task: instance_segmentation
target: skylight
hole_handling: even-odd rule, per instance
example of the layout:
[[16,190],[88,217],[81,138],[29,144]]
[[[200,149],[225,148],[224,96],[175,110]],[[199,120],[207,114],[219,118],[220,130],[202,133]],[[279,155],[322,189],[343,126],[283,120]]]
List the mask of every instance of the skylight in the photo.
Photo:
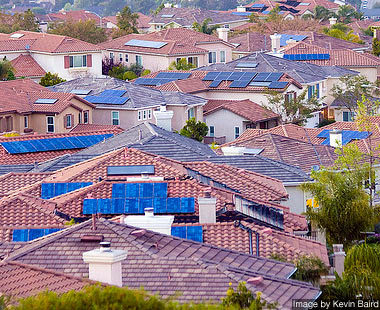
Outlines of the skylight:
[[20,38],[25,35],[21,33],[16,33],[14,34],[13,34],[9,37],[12,38]]
[[160,16],[163,18],[171,18],[175,15],[173,14],[165,14]]
[[51,99],[42,98],[38,99],[33,103],[38,104],[53,104],[59,100],[57,99]]
[[164,42],[150,41],[133,39],[125,43],[126,46],[142,47],[149,48],[153,48],[158,49],[168,44],[166,43],[168,42]]
[[70,92],[73,94],[80,95],[88,95],[91,91],[92,90],[80,89],[74,89]]
[[107,175],[111,176],[128,175],[152,174],[154,174],[155,170],[153,165],[137,165],[133,166],[108,166],[107,169]]

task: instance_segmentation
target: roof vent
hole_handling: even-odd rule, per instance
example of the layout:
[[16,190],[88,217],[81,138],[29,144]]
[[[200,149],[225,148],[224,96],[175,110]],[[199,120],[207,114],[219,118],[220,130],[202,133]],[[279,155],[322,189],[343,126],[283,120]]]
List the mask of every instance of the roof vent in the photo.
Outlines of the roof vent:
[[100,252],[109,252],[111,251],[110,246],[111,248],[111,243],[106,241],[102,242],[100,242]]
[[262,283],[263,281],[263,277],[259,276],[260,277],[252,277],[247,280],[247,283],[254,285],[258,285]]
[[102,235],[82,235],[81,238],[81,242],[102,242],[104,238],[104,236]]

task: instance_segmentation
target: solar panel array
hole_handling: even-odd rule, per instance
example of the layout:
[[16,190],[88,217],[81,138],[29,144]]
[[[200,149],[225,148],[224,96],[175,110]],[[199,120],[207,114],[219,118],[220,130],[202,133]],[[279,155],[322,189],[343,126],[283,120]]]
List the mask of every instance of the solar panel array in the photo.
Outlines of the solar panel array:
[[185,239],[191,240],[199,242],[203,242],[203,231],[202,226],[181,226],[177,227],[172,227],[171,230],[171,235]]
[[191,73],[173,72],[161,72],[157,74],[155,78],[139,78],[135,80],[135,83],[141,85],[152,86],[156,86],[165,84],[174,81],[179,80],[186,79],[190,77]]
[[42,237],[61,230],[62,229],[56,228],[49,228],[47,229],[15,229],[13,230],[13,234],[12,241],[19,242],[25,242],[33,240],[37,238]]
[[167,42],[152,41],[142,40],[132,39],[125,43],[125,46],[141,47],[158,49],[168,44]]
[[[345,145],[349,143],[353,140],[359,140],[368,138],[371,133],[372,135],[372,132],[363,131],[363,132],[360,131],[342,130],[342,145]],[[317,137],[322,138],[327,138],[320,144],[326,145],[330,145],[330,131],[332,130],[325,129],[317,135]]]
[[101,134],[99,135],[76,136],[56,138],[40,139],[18,141],[6,142],[2,142],[0,143],[5,149],[8,153],[13,154],[18,154],[38,152],[63,150],[72,149],[86,148],[100,142],[113,136],[113,134]]
[[249,85],[254,86],[259,86],[273,88],[279,88],[279,85],[284,85],[281,83],[285,83],[285,87],[287,84],[287,82],[279,82],[278,81],[284,73],[272,72],[267,73],[265,72],[256,73],[254,72],[208,72],[206,76],[202,79],[205,81],[213,81],[209,86],[214,88],[219,86],[222,81],[233,81],[228,87],[235,88],[244,88]]
[[330,54],[284,54],[284,59],[295,60],[326,60],[330,59]]
[[98,213],[105,214],[144,214],[144,208],[153,208],[155,213],[159,214],[172,213],[195,213],[195,199],[192,197],[167,197],[167,183],[114,183],[112,189],[112,198],[98,199],[85,199],[83,203],[83,214],[94,214]]
[[279,34],[281,35],[280,40],[280,46],[286,46],[287,44],[286,42],[291,39],[297,42],[304,40],[304,39],[308,37],[305,35],[297,35],[283,34]]
[[55,99],[39,98],[41,99],[37,99],[34,103],[35,104],[53,104],[57,102],[58,100],[59,99]]
[[89,186],[93,184],[92,182],[72,182],[70,183],[42,183],[41,186],[41,198],[44,199],[48,199],[77,190],[78,189]]
[[84,99],[94,104],[104,104],[121,105],[125,104],[126,100],[127,102],[129,98],[128,96],[122,97],[126,92],[126,90],[120,90],[108,89],[110,90],[105,90],[101,93],[95,96],[91,95],[84,97]]
[[252,5],[251,4],[251,8],[262,8],[266,5],[264,4],[257,3]]

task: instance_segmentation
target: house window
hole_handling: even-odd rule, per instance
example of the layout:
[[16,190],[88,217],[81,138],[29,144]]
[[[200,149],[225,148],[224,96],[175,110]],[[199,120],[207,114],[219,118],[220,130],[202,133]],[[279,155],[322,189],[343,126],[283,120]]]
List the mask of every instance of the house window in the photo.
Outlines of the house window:
[[113,60],[114,58],[114,53],[112,52],[109,53],[109,58]]
[[70,68],[82,67],[86,67],[87,65],[87,56],[85,55],[78,55],[74,56],[70,56]]
[[152,117],[152,110],[150,109],[148,110],[147,111],[148,115],[148,119],[151,119]]
[[344,111],[343,114],[343,121],[347,122],[352,121],[354,121],[355,114],[354,112]]
[[145,110],[143,110],[143,120],[146,120],[147,118],[147,111]]
[[55,123],[54,116],[47,116],[47,132],[50,133],[54,133],[55,131]]
[[28,116],[24,116],[24,128],[28,128]]
[[78,113],[78,123],[81,124],[82,122],[82,114],[80,113]]
[[83,112],[83,116],[84,120],[83,118],[84,124],[88,124],[89,122],[89,111],[85,111]]
[[215,130],[214,126],[209,126],[209,133],[210,137],[214,137],[215,135]]
[[125,54],[125,62],[128,62],[129,60],[128,54]]
[[315,84],[317,85],[308,86],[308,99],[310,99],[314,96],[316,96],[316,98],[320,98],[320,89],[319,84]]
[[216,52],[209,52],[209,63],[216,63]]
[[71,114],[67,114],[66,116],[65,114],[65,128],[71,128],[72,126],[72,116]]
[[296,93],[294,92],[289,92],[285,94],[285,102],[287,103],[292,102],[294,101],[296,97]]
[[188,119],[194,118],[195,116],[195,112],[194,108],[190,108],[188,111]]
[[236,140],[240,135],[240,127],[234,127],[234,134]]
[[198,67],[198,57],[188,57],[188,63],[191,64],[196,68]]
[[220,51],[220,62],[224,63],[226,60],[226,55],[225,51]]
[[142,56],[140,55],[136,55],[136,64],[142,66]]
[[9,116],[8,115],[5,119],[6,123],[6,130],[4,131],[9,132],[13,130],[13,117]]
[[225,24],[224,27],[225,28],[229,29],[230,27],[230,25],[229,24]]
[[119,61],[122,62],[123,62],[123,54],[119,53]]
[[111,112],[112,114],[112,125],[119,125],[119,112],[117,111],[113,111]]
[[142,119],[142,111],[138,111],[138,121],[141,121]]

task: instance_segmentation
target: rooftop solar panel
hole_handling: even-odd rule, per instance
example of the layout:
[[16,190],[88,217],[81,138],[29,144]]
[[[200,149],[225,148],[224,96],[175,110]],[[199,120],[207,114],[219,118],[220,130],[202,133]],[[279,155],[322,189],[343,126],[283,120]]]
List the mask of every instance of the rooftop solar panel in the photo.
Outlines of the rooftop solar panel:
[[242,72],[234,72],[230,75],[229,80],[234,81],[234,80],[238,80],[242,77],[244,73]]
[[171,18],[175,15],[173,14],[164,14],[160,16],[163,18]]
[[155,173],[155,169],[153,165],[132,165],[130,166],[108,166],[107,169],[107,175],[115,175],[113,176],[122,175],[134,175],[149,174],[153,174]]
[[269,86],[269,88],[276,89],[282,89],[288,85],[288,82],[271,82]]
[[261,12],[261,13],[266,15],[270,13],[270,11],[265,11]]
[[206,76],[202,79],[205,81],[214,81],[217,76],[218,76],[220,72],[208,72]]
[[254,4],[250,7],[253,8],[261,8],[265,6],[265,4],[255,3],[257,4]]
[[34,103],[35,104],[53,104],[58,101],[58,99],[54,99],[40,98],[41,99],[37,99]]
[[122,97],[126,92],[126,90],[118,90],[108,89],[110,90],[105,90],[100,94],[97,96],[109,96]]
[[247,80],[251,81],[256,75],[258,73],[252,72],[244,72],[242,76],[241,76],[239,80],[241,81],[244,80],[244,81]]
[[234,67],[239,68],[256,68],[258,65],[258,63],[250,62],[240,62]]
[[107,104],[122,105],[130,98],[126,97],[108,96],[93,96],[89,95],[91,96],[86,96],[84,99],[94,104]]
[[22,141],[2,142],[0,143],[5,149],[8,153],[13,154],[31,153],[36,152],[50,151],[81,148],[90,146],[113,136],[113,134],[104,134],[100,135],[78,136],[55,138],[41,139],[26,140]]
[[302,6],[308,6],[311,4],[309,3],[303,2],[298,5]]
[[284,73],[274,72],[270,74],[265,80],[265,81],[274,82],[279,80],[283,74]]
[[75,89],[71,90],[71,93],[78,95],[88,95],[91,91],[92,90],[80,89]]
[[254,81],[249,84],[250,86],[261,87],[267,87],[272,83],[270,82],[256,82]]
[[[345,145],[349,143],[353,140],[359,140],[368,138],[368,136],[372,134],[372,132],[362,131],[364,132],[347,130],[342,130],[342,145]],[[327,138],[320,144],[326,145],[330,145],[330,130],[326,129],[321,132],[316,136],[318,137],[323,138]]]
[[229,86],[229,87],[234,88],[243,88],[247,87],[250,82],[249,80],[236,80],[238,81],[233,81]]
[[249,12],[233,12],[230,14],[241,16],[249,16],[253,13]]
[[219,86],[222,81],[223,80],[215,80],[208,86],[214,88],[215,88]]
[[259,73],[255,76],[253,81],[262,81],[262,82],[266,81],[266,80],[270,75],[272,73],[261,72]]
[[153,48],[157,49],[161,48],[166,45],[167,45],[167,42],[163,42],[151,41],[142,40],[132,39],[125,43],[126,46],[140,47],[149,48]]
[[228,80],[228,79],[232,74],[232,72],[220,72],[218,76],[214,79],[217,80]]

